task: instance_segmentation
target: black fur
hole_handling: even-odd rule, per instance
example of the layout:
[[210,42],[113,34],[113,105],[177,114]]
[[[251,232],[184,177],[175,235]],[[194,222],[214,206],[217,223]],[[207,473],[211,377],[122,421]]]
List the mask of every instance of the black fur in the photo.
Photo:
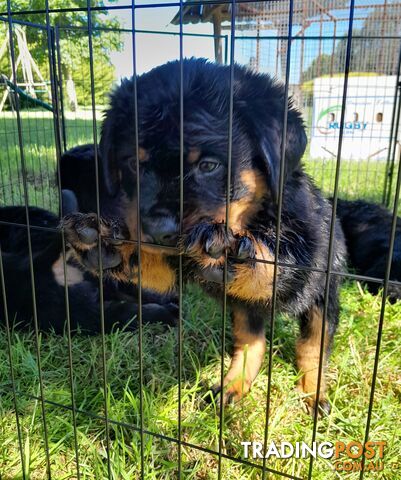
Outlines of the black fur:
[[[183,62],[184,136],[183,234],[180,241],[185,251],[185,275],[188,280],[200,283],[213,297],[222,298],[223,264],[208,262],[229,253],[228,281],[235,280],[239,265],[245,263],[256,270],[259,258],[251,244],[262,247],[273,257],[276,246],[277,204],[285,102],[284,87],[265,75],[258,75],[235,65],[232,134],[232,153],[230,203],[250,201],[239,221],[241,229],[224,225],[229,143],[228,131],[230,102],[230,68],[191,58]],[[163,245],[175,245],[179,229],[180,167],[180,62],[170,62],[137,78],[139,147],[146,152],[144,159],[136,159],[134,95],[134,81],[127,79],[111,94],[111,101],[102,128],[100,148],[107,194],[125,204],[119,211],[129,223],[134,207],[129,202],[136,199],[136,162],[140,160],[140,210],[142,222],[142,240]],[[314,307],[322,310],[328,254],[329,232],[332,208],[302,169],[300,162],[306,146],[306,137],[301,116],[289,102],[285,147],[285,171],[279,261],[289,267],[279,267],[277,291],[278,309],[293,314],[301,320],[301,335],[309,336],[305,319]],[[249,298],[229,292],[228,298],[233,308],[248,312],[248,330],[260,331],[269,316],[270,302],[268,297],[269,279],[266,275],[265,286],[255,287],[262,291],[253,292],[249,284]],[[333,337],[338,321],[338,276],[333,276],[330,283],[328,312],[329,340]],[[333,268],[338,271],[344,267],[345,257],[344,240],[340,225],[335,221]],[[169,261],[172,269],[176,268],[178,258],[170,256]],[[199,159],[193,160],[194,152],[199,152]],[[135,235],[132,228],[131,239],[136,240]],[[247,175],[253,180],[246,182]]]
[[[97,192],[99,196],[99,205],[103,215],[108,215],[110,212],[115,213],[115,209],[111,198],[107,191],[104,179],[101,156],[99,150],[97,153],[98,168],[96,168],[95,148],[93,144],[87,144],[74,147],[67,151],[61,156],[60,163],[60,177],[61,189],[64,191],[72,191],[75,195],[77,199],[76,211],[85,212],[97,212]],[[67,208],[63,208],[63,216],[71,210],[70,204]],[[98,174],[98,189],[96,186],[96,169]]]
[[[105,182],[101,153],[98,148],[97,154],[99,186],[96,190],[96,167],[95,148],[93,144],[85,144],[69,149],[60,158],[60,180],[62,192],[62,212],[63,216],[73,212],[80,212],[84,213],[97,212],[97,191],[99,196],[99,207],[102,215],[107,217],[118,216],[121,205],[121,192],[113,196],[108,192]],[[138,300],[138,291],[131,283],[121,282],[108,278],[106,284],[107,291],[113,291],[117,297],[135,302]],[[178,310],[176,295],[160,295],[142,288],[143,301],[157,305],[168,306],[170,313],[176,317]],[[169,313],[166,319],[167,323],[173,321]],[[155,307],[156,316],[160,320],[160,315]]]
[[[284,88],[266,75],[257,75],[236,65],[235,72],[232,161],[232,184],[231,201],[244,195],[244,186],[239,180],[242,170],[253,169],[260,171],[269,186],[258,212],[250,219],[246,227],[273,252],[275,247],[276,202],[284,112]],[[214,212],[225,203],[227,167],[230,69],[202,60],[184,60],[184,152],[186,156],[191,147],[201,149],[201,157],[213,156],[222,163],[216,174],[202,176],[188,164],[184,164],[184,219],[202,208],[202,218],[197,218],[195,238],[199,236],[199,223],[213,222]],[[171,217],[179,224],[179,62],[171,62],[138,77],[139,144],[148,151],[151,160],[143,164],[141,187],[141,216],[152,224],[160,215]],[[332,208],[302,170],[300,160],[306,146],[306,137],[300,114],[290,104],[285,154],[286,177],[283,201],[280,261],[293,265],[301,265],[325,270],[327,261],[328,234]],[[121,85],[111,96],[111,104],[104,121],[100,146],[106,182],[110,194],[117,195],[121,188],[128,196],[135,195],[135,171],[134,124],[129,120],[134,118],[133,80],[124,80]],[[301,313],[315,301],[322,302],[324,273],[284,269],[279,282],[278,296],[281,308],[297,315]],[[336,224],[334,268],[342,269],[345,257],[341,228]],[[189,243],[194,232],[188,227]],[[191,267],[189,275],[194,275]]]
[[[60,284],[60,279],[55,276],[53,266],[59,259],[62,252],[62,243],[61,234],[57,229],[59,220],[53,213],[31,206],[29,210],[35,293],[38,326],[41,331],[52,331],[63,333],[66,323],[65,287]],[[23,328],[34,325],[33,310],[33,298],[26,223],[25,207],[0,207],[0,240],[4,277],[7,310],[5,311],[3,295],[0,295],[0,322],[4,324],[6,311],[11,325]],[[100,333],[101,329],[98,279],[92,277],[86,273],[82,281],[68,287],[69,308],[71,324],[71,328],[74,332],[78,327],[83,332],[90,334]],[[138,310],[135,298],[126,295],[123,301],[121,294],[109,280],[104,287],[105,300],[104,307],[105,329],[109,333],[113,327],[125,328],[129,330],[135,329],[137,325],[136,317]],[[158,305],[154,298],[144,298],[143,315],[143,322],[159,321],[164,323],[175,324],[176,308],[174,304]],[[80,268],[68,260],[67,268]]]
[[[385,208],[379,205],[361,200],[350,201],[338,199],[337,213],[344,231],[350,265],[359,274],[380,279],[384,279],[389,247],[392,219],[392,214]],[[390,275],[390,280],[401,282],[401,218],[397,218],[394,246]],[[390,284],[388,288],[388,295],[391,302],[401,298],[401,285]],[[367,282],[368,288],[374,295],[383,284],[374,282]]]

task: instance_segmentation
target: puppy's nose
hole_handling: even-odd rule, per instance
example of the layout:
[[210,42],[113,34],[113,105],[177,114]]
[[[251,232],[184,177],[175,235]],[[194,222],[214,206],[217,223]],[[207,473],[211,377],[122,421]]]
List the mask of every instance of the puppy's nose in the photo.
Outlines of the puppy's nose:
[[179,232],[177,222],[171,217],[161,217],[155,218],[143,219],[142,224],[143,232],[151,238],[151,242],[162,245],[167,246],[174,246],[177,244],[178,236]]

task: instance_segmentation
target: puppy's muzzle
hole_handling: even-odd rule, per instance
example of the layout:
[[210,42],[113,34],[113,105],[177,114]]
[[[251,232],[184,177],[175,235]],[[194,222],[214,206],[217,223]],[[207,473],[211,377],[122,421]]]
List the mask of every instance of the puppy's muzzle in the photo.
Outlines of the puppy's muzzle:
[[172,216],[159,216],[157,217],[148,217],[142,218],[142,232],[149,238],[149,242],[164,246],[176,246],[177,244],[179,232],[179,228],[178,224]]

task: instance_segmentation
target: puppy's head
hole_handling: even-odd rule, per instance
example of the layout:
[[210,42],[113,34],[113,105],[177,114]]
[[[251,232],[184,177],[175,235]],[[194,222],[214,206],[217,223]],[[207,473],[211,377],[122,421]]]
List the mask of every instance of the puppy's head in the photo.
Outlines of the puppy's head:
[[[180,85],[180,62],[173,62],[160,66],[136,79],[138,134],[138,156],[136,150],[135,88],[133,79],[123,81],[120,87],[111,95],[111,104],[104,121],[100,146],[106,184],[111,195],[123,189],[126,199],[126,217],[132,236],[136,236],[137,210],[137,198],[140,198],[140,210],[144,240],[170,246],[176,243],[179,227],[180,205],[180,180],[182,179],[184,231],[201,222],[226,222],[227,185],[230,184],[228,218],[229,226],[235,231],[245,230],[261,210],[273,212],[277,201],[285,108],[284,88],[265,75],[257,75],[239,66],[234,68],[233,105],[230,104],[230,68],[198,59],[190,59],[183,62],[183,86]],[[306,145],[306,138],[300,114],[289,104],[285,146],[285,173],[287,177],[297,168]],[[181,87],[183,96],[183,176],[180,175],[180,101]],[[230,142],[229,131],[231,106],[232,110],[232,137]],[[228,183],[229,165],[231,151],[231,175]],[[139,169],[139,179],[137,179],[137,161]]]

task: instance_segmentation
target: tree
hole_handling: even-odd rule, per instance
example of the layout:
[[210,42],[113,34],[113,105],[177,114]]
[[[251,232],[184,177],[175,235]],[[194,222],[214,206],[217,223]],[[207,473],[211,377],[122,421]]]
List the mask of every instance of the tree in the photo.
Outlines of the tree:
[[[58,25],[60,29],[60,58],[64,82],[68,79],[73,79],[76,85],[78,101],[79,105],[89,105],[91,101],[90,74],[89,65],[90,54],[89,50],[87,14],[81,11],[50,13],[51,25]],[[120,26],[118,21],[108,15],[107,11],[91,11],[92,29],[92,41],[94,65],[95,99],[97,103],[104,104],[107,99],[106,94],[110,89],[115,77],[114,68],[110,61],[110,52],[122,49],[121,37],[118,30]],[[43,25],[44,29],[39,29],[29,26],[25,27],[29,50],[45,77],[50,80],[49,71],[48,40],[46,28],[46,15],[32,13],[21,16],[21,20]],[[43,0],[18,0],[18,7],[14,7],[14,11],[19,10],[41,10],[44,6]],[[65,0],[51,0],[51,9],[65,8]],[[9,73],[10,66],[7,58],[0,63],[0,73]],[[79,0],[69,0],[68,5],[71,9],[82,8],[83,2]],[[0,0],[0,11],[7,11],[7,0]],[[2,32],[9,28],[7,24],[0,26]],[[103,0],[99,1],[96,6],[103,6]],[[8,63],[7,71],[4,63]],[[18,14],[12,17],[18,19]]]
[[313,60],[307,70],[303,72],[302,79],[305,82],[309,81],[315,78],[332,73],[332,69],[333,70],[337,71],[338,67],[336,64],[335,68],[333,64],[333,59],[331,55],[327,54],[321,54]]
[[[362,27],[358,30],[354,30],[353,35],[351,46],[350,72],[369,72],[380,74],[392,75],[396,73],[399,55],[400,43],[399,39],[401,32],[401,24],[399,20],[401,16],[401,5],[388,5],[386,10],[382,9],[376,9],[366,18]],[[314,59],[308,68],[303,74],[303,80],[307,82],[318,76],[330,75],[344,72],[347,44],[347,39],[345,38],[339,41],[333,55],[323,54]],[[394,38],[381,39],[381,36]]]
[[[350,70],[356,72],[374,72],[380,74],[392,75],[396,73],[399,55],[401,27],[400,21],[401,13],[401,5],[388,5],[385,11],[382,9],[376,9],[365,19],[364,24],[361,29],[354,32],[354,36],[362,37],[364,38],[353,38],[351,46],[351,51]],[[346,54],[347,40],[343,38],[340,42],[336,50],[337,61],[340,68],[344,69],[345,58]],[[377,38],[377,37],[399,37],[385,39]]]

